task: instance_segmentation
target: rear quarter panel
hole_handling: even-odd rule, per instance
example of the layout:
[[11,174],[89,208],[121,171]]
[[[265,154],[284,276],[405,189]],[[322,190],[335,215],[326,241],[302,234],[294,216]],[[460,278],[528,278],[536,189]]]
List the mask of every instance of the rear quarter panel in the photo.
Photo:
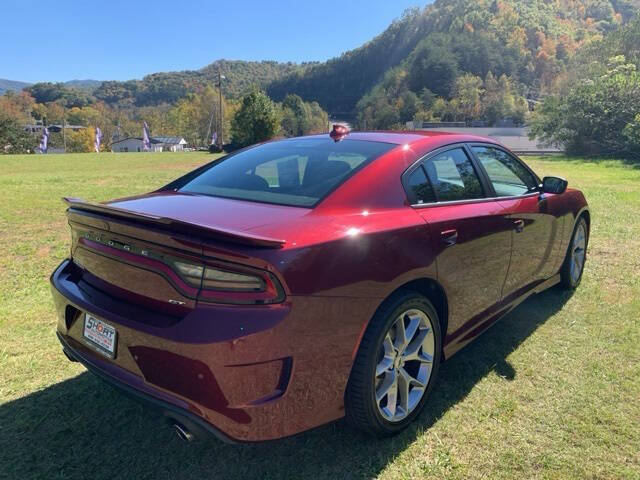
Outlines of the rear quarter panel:
[[416,278],[429,277],[436,279],[435,257],[430,247],[430,237],[428,226],[412,208],[403,207],[381,211],[363,211],[330,215],[311,215],[295,225],[285,225],[279,231],[287,241],[287,248],[280,250],[254,250],[249,254],[261,257],[278,270],[290,295],[303,295],[384,298],[398,286]]

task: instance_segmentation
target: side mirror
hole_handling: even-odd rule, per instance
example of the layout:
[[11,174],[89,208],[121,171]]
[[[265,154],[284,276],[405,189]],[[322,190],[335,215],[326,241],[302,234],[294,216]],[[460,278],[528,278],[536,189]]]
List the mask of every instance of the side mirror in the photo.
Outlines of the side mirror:
[[565,192],[567,188],[568,184],[568,180],[558,177],[548,176],[543,178],[541,191],[544,193],[557,194],[561,194]]

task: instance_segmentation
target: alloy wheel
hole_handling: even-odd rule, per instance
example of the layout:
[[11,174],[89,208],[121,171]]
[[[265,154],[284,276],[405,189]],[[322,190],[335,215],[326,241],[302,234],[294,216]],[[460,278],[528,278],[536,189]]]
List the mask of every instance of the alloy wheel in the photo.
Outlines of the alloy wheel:
[[582,273],[586,254],[586,232],[584,223],[581,222],[577,227],[573,242],[571,249],[570,270],[571,279],[573,283],[577,283]]
[[420,310],[410,309],[398,316],[387,332],[379,349],[378,358],[375,374],[375,399],[379,412],[383,418],[390,422],[399,422],[408,416],[419,404],[426,391],[432,371],[435,348],[435,339],[431,320],[427,314]]

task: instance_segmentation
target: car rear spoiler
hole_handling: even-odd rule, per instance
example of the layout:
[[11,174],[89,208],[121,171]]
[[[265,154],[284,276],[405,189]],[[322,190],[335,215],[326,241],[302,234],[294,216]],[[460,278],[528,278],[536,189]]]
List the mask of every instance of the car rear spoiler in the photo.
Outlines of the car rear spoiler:
[[205,225],[142,213],[102,204],[90,203],[79,198],[63,197],[63,201],[68,207],[68,212],[83,212],[103,214],[112,217],[137,221],[159,227],[176,232],[193,234],[203,238],[240,244],[256,247],[273,248],[282,248],[286,240],[277,239],[223,228],[213,228]]

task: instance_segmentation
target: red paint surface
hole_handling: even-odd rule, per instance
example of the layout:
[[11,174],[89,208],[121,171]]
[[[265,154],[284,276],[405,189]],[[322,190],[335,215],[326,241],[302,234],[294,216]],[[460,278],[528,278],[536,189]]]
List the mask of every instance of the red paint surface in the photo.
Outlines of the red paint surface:
[[[72,227],[99,230],[111,238],[198,261],[224,262],[269,271],[287,294],[284,303],[269,305],[227,305],[205,302],[162,264],[82,241],[82,247],[117,259],[143,271],[134,283],[127,278],[111,283],[96,278],[68,261],[52,275],[53,293],[60,319],[57,330],[66,338],[74,339],[81,354],[109,370],[109,374],[138,389],[143,377],[145,390],[199,414],[231,438],[250,441],[282,438],[344,416],[344,392],[360,337],[376,309],[395,290],[411,281],[425,279],[435,282],[445,291],[448,309],[444,345],[445,356],[449,356],[477,336],[508,309],[558,272],[577,216],[587,205],[580,191],[570,189],[562,195],[538,195],[512,200],[487,199],[464,204],[411,208],[400,180],[405,170],[426,153],[449,144],[492,140],[460,135],[380,132],[348,134],[349,138],[397,143],[398,147],[367,165],[312,209],[273,205],[160,191],[108,204],[119,208],[237,232],[286,240],[282,248],[262,248],[191,236],[140,225],[134,221],[72,212]],[[64,312],[68,305],[90,312],[115,326],[118,331],[118,356],[110,361],[82,346],[81,320],[67,325]],[[144,297],[144,271],[148,282],[164,282],[189,299],[183,307],[161,309],[162,299]],[[442,242],[441,233],[456,229],[458,242],[449,248]],[[523,233],[514,233],[514,220],[524,220]],[[163,378],[161,365],[171,368],[171,375]],[[72,249],[80,248],[76,235]]]

